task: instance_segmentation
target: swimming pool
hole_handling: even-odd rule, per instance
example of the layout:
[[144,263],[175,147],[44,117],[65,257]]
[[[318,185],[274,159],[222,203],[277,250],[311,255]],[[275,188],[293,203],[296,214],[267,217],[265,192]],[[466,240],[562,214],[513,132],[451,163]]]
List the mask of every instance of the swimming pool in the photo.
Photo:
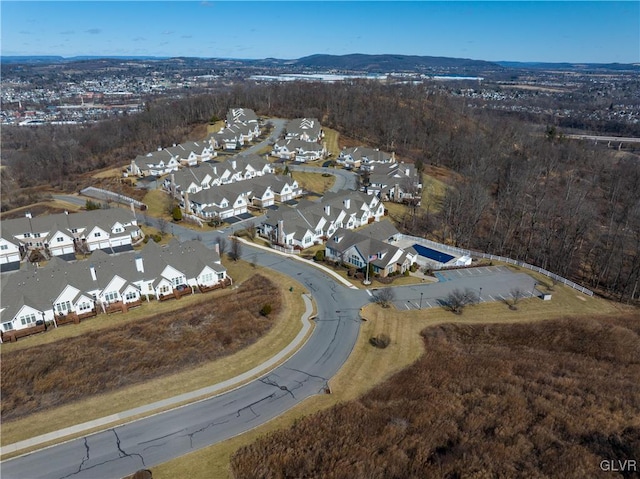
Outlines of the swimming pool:
[[414,244],[413,247],[419,255],[424,257],[444,264],[450,261],[456,257],[430,248],[429,248],[419,244]]

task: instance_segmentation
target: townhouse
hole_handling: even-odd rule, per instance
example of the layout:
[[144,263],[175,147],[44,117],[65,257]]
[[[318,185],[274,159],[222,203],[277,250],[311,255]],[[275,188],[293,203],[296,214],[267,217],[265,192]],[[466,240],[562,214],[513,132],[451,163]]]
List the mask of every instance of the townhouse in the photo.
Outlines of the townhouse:
[[151,241],[139,252],[134,251],[115,255],[108,255],[99,251],[95,252],[89,260],[69,263],[54,257],[45,267],[32,268],[1,277],[3,302],[0,311],[0,329],[4,334],[25,329],[53,320],[64,322],[70,318],[78,319],[112,311],[124,311],[151,299],[161,299],[178,294],[193,294],[197,290],[203,292],[231,282],[217,252],[207,249],[200,241],[190,241],[183,243],[174,240],[164,248]]
[[0,264],[2,271],[19,269],[20,260],[37,252],[44,258],[57,257],[67,260],[76,260],[75,253],[88,253],[98,250],[103,250],[109,253],[131,250],[134,242],[142,239],[143,234],[138,225],[134,214],[131,210],[122,208],[107,209],[74,213],[63,213],[38,217],[34,217],[28,212],[25,217],[1,221]]
[[294,208],[288,208],[282,207],[275,211],[269,211],[264,222],[259,226],[259,233],[273,243],[278,245],[303,249],[322,242],[332,235],[340,228],[353,229],[380,220],[384,214],[384,207],[382,203],[377,197],[349,190],[345,190],[337,192],[328,192],[320,201],[314,202],[303,200]]
[[256,177],[242,181],[219,185],[190,194],[185,195],[185,207],[197,215],[206,219],[217,217],[224,219],[248,213],[249,206],[265,208],[273,205],[275,201],[284,202],[299,197],[302,193],[297,181],[288,176],[268,175]]
[[325,158],[327,154],[326,145],[313,141],[307,141],[295,139],[281,139],[275,143],[271,155],[280,159],[289,160],[294,160],[300,162],[306,162],[315,160]]
[[366,171],[362,173],[365,185],[364,189],[367,194],[378,196],[384,201],[401,202],[415,202],[416,206],[420,204],[422,186],[422,182],[420,176],[417,172],[414,165],[401,162],[378,166],[374,171]]
[[222,162],[206,162],[191,168],[185,168],[164,179],[163,185],[166,190],[171,191],[172,185],[179,192],[188,192],[192,194],[211,187],[245,180],[273,173],[274,169],[268,161],[257,155],[251,154],[235,156]]
[[390,154],[373,148],[358,146],[359,147],[344,148],[340,153],[336,161],[338,164],[342,165],[347,169],[359,169],[365,171],[373,171],[378,166],[392,164],[396,162],[395,153]]
[[316,118],[300,118],[288,121],[285,127],[285,140],[297,139],[308,142],[319,142],[324,136],[320,123]]

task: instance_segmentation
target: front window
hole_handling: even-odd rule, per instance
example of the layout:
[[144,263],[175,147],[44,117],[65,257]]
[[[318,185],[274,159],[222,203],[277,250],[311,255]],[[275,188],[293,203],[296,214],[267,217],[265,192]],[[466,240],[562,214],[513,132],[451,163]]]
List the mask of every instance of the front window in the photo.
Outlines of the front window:
[[116,291],[112,291],[105,294],[104,297],[107,302],[111,302],[116,301],[119,299],[119,296],[117,292]]
[[10,322],[6,322],[8,323],[3,323],[2,326],[4,331],[8,331],[13,330],[13,324]]
[[62,242],[64,241],[64,237],[57,237],[56,240],[58,242]]
[[126,294],[125,298],[128,300],[134,300],[138,298],[138,296],[136,292],[134,291],[130,291]]
[[96,238],[101,236],[101,232],[97,232],[94,234],[94,238],[95,236]]
[[34,313],[30,313],[19,317],[19,319],[22,325],[26,326],[36,322],[36,317]]
[[71,305],[69,301],[66,301],[58,303],[55,306],[56,312],[59,314],[65,314],[69,311],[71,310]]

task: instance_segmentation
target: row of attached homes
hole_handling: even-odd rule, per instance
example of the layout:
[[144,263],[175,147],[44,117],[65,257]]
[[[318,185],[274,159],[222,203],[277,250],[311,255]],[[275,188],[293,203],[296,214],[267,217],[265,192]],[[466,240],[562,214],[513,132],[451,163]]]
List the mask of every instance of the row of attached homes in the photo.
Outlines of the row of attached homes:
[[88,253],[98,250],[103,250],[109,253],[119,252],[132,249],[132,244],[142,239],[143,234],[138,225],[135,215],[131,210],[122,208],[107,209],[75,213],[64,213],[35,217],[28,213],[23,217],[1,221],[0,246],[0,269],[4,271],[19,270],[21,260],[37,250],[45,257],[59,257],[66,260],[75,260],[75,253]]
[[127,175],[140,176],[160,176],[175,171],[184,166],[193,166],[199,163],[210,161],[217,156],[217,153],[212,145],[208,141],[200,142],[195,142],[191,141],[168,148],[159,148],[156,152],[151,152],[145,155],[139,155],[132,161],[127,170]]
[[54,258],[43,267],[33,268],[2,276],[2,305],[0,311],[0,327],[3,333],[32,327],[41,321],[63,320],[71,315],[82,318],[113,310],[114,306],[123,311],[142,302],[171,296],[176,291],[193,293],[197,290],[206,291],[229,281],[218,253],[205,247],[201,242],[191,241],[183,243],[173,240],[169,245],[162,247],[151,241],[139,252],[134,251],[115,255],[108,255],[100,251],[94,252],[89,260],[70,263]]
[[259,228],[259,233],[270,240],[274,244],[286,247],[304,249],[316,244],[320,244],[341,228],[352,229],[380,220],[384,214],[384,205],[377,197],[349,190],[344,190],[337,192],[327,192],[321,201],[313,202],[306,200],[300,201],[296,207],[292,208],[281,207],[277,210],[268,212],[264,221]]
[[285,175],[264,175],[243,181],[226,184],[202,190],[193,194],[185,193],[184,198],[184,206],[188,214],[192,212],[205,219],[217,217],[224,219],[248,213],[249,206],[261,208],[267,208],[273,206],[275,202],[286,202],[299,197],[303,192],[295,179]]
[[273,173],[274,169],[270,163],[257,154],[236,156],[221,162],[208,162],[194,167],[181,169],[165,179],[163,185],[169,192],[173,186],[179,192],[188,192],[192,194],[213,187],[245,180]]
[[242,108],[233,108],[228,111],[226,119],[226,126],[219,131],[210,135],[207,139],[213,148],[217,149],[232,150],[236,150],[260,136],[261,132],[260,123],[257,116],[253,110]]

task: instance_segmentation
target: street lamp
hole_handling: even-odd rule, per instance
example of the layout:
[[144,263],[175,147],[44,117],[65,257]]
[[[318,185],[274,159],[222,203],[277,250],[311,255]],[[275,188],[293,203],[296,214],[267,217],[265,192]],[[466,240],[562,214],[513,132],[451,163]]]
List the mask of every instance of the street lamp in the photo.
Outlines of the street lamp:
[[480,287],[479,290],[479,299],[481,303],[482,300],[482,287]]
[[534,281],[534,285],[533,286],[531,295],[532,297],[535,296],[535,291],[538,283],[536,282],[538,281]]
[[420,295],[420,309],[422,309],[422,302],[423,296],[423,292],[421,292]]

